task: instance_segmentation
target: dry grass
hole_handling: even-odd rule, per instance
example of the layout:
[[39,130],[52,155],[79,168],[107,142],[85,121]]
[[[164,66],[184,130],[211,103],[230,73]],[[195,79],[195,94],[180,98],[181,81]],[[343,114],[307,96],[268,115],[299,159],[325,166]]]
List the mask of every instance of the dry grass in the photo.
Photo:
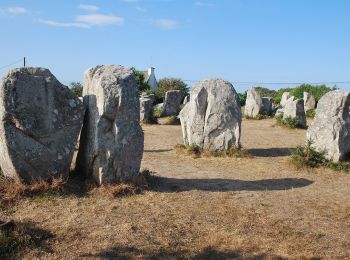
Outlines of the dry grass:
[[[145,190],[141,195],[116,197],[113,192],[105,194],[89,193],[91,189],[82,188],[88,192],[77,192],[68,196],[54,196],[47,200],[28,198],[20,200],[12,207],[0,212],[0,220],[12,219],[17,223],[34,223],[36,227],[53,236],[35,246],[23,247],[15,252],[16,259],[213,259],[350,259],[350,195],[349,191],[350,175],[331,171],[327,169],[317,168],[311,173],[287,167],[291,148],[304,144],[305,130],[281,128],[271,128],[275,120],[243,120],[242,143],[253,157],[249,158],[205,157],[194,159],[189,156],[179,156],[173,149],[174,145],[181,142],[181,128],[177,126],[145,125],[145,149],[142,167],[147,168],[157,173],[156,184],[152,189]],[[43,242],[47,247],[40,246]]]
[[157,118],[158,124],[163,125],[180,125],[180,120],[176,117],[178,116],[169,116],[167,117],[161,117]]
[[201,150],[201,148],[194,144],[186,146],[184,145],[178,144],[174,146],[174,150],[179,154],[184,155],[189,155],[193,157],[193,158],[208,157],[221,157],[226,158],[224,157],[237,158],[250,158],[251,156],[248,150],[241,147],[237,147],[233,146],[231,148],[220,151],[205,151]]

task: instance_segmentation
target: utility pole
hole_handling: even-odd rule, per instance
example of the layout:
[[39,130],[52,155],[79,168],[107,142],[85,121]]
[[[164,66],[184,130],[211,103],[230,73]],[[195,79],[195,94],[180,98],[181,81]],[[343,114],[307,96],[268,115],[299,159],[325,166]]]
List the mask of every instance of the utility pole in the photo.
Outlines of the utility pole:
[[26,67],[26,57],[24,57],[23,62],[23,66]]

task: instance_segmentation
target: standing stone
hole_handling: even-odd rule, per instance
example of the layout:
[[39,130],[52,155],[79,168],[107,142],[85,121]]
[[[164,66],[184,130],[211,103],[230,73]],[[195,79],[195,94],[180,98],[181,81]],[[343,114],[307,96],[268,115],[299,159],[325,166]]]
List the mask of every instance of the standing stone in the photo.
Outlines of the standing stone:
[[181,111],[179,116],[181,121],[184,143],[186,145],[195,144],[204,150],[217,151],[230,148],[232,146],[240,147],[241,121],[241,109],[238,95],[232,85],[228,82],[221,79],[210,79],[199,82],[192,88],[190,100]]
[[118,65],[106,65],[94,67],[85,72],[84,86],[83,90],[84,98],[84,104],[87,110],[84,122],[83,130],[81,136],[81,144],[78,156],[78,168],[88,176],[92,175],[98,184],[109,183],[113,183],[123,181],[129,181],[139,174],[140,167],[143,151],[143,146],[144,136],[140,124],[140,106],[137,94],[135,76],[131,70]]
[[290,92],[284,92],[282,95],[280,103],[281,107],[284,107],[286,104],[288,99],[289,100],[290,98],[294,98],[295,97],[291,95]]
[[255,89],[256,88],[252,88],[247,91],[247,95],[245,107],[245,111],[244,112],[245,116],[253,118],[257,117],[261,112],[262,108],[262,100],[260,96]]
[[262,100],[262,104],[261,113],[265,115],[271,115],[272,111],[272,98],[270,97],[263,97],[261,98]]
[[350,94],[342,90],[335,90],[325,94],[319,101],[317,107],[315,117],[310,127],[308,128],[306,138],[314,143],[311,145],[320,152],[325,152],[326,158],[337,162],[345,159],[346,155],[350,152],[350,118],[349,114],[350,98]]
[[295,99],[295,100],[290,98],[285,105],[284,109],[283,110],[283,119],[289,118],[293,118],[298,120],[298,126],[301,127],[305,127],[307,126],[306,122],[306,118],[304,108],[304,101],[301,99]]
[[166,92],[163,106],[162,111],[162,116],[169,116],[176,115],[179,113],[180,109],[180,107],[183,95],[181,91],[179,90],[172,90],[167,92]]
[[139,100],[140,100],[140,120],[141,122],[146,121],[151,121],[152,119],[152,112],[154,99],[150,97],[146,96],[141,96]]
[[315,109],[316,105],[316,101],[314,97],[309,93],[307,92],[303,92],[304,106],[304,108],[305,112],[311,109]]
[[48,69],[27,67],[9,71],[0,84],[0,165],[6,177],[29,182],[61,177],[67,179],[74,150],[82,125],[84,114],[84,107],[82,103],[66,86],[62,85]]

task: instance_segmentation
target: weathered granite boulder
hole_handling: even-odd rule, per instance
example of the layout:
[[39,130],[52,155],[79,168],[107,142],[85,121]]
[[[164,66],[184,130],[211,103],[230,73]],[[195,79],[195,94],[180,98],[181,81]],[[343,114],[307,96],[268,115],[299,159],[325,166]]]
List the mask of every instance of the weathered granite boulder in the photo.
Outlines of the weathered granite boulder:
[[260,96],[255,89],[256,88],[252,88],[247,91],[247,96],[246,101],[245,108],[244,112],[245,116],[254,118],[258,116],[258,114],[261,114],[262,110],[262,106],[263,106],[261,97]]
[[298,126],[301,127],[305,127],[307,126],[306,122],[306,118],[304,108],[304,101],[301,99],[294,99],[290,98],[286,103],[284,108],[283,109],[283,119],[289,118],[293,118],[298,120]]
[[78,156],[78,169],[86,174],[87,176],[92,175],[98,184],[109,183],[113,183],[123,181],[129,181],[139,174],[140,167],[143,151],[143,146],[144,136],[140,124],[140,106],[137,94],[135,76],[131,70],[118,65],[105,65],[88,69],[85,73],[83,93],[84,95],[84,104],[87,108],[80,143],[80,148]]
[[345,159],[346,155],[350,152],[350,118],[349,114],[350,98],[350,94],[342,90],[335,90],[325,94],[319,101],[317,107],[315,117],[310,127],[308,128],[306,138],[312,141],[314,146],[318,151],[323,152],[324,150],[326,158],[327,158],[336,162]]
[[309,93],[307,92],[303,92],[304,106],[304,108],[305,112],[311,109],[315,109],[316,105],[316,101],[314,97]]
[[152,120],[152,110],[153,108],[154,96],[152,97],[153,96],[142,95],[139,100],[140,100],[140,120],[141,122],[145,121],[149,121]]
[[265,115],[271,115],[272,111],[272,98],[270,97],[263,97],[261,98],[262,100],[262,104],[261,113]]
[[178,115],[179,111],[180,111],[180,107],[183,96],[182,92],[179,90],[172,90],[167,92],[166,91],[164,102],[162,109],[162,116],[167,116]]
[[286,104],[287,100],[289,100],[291,98],[295,99],[294,98],[293,94],[292,96],[290,92],[284,92],[282,95],[280,103],[281,107],[284,107]]
[[50,179],[60,177],[67,178],[74,150],[82,125],[84,114],[84,105],[66,86],[62,85],[48,69],[27,67],[12,70],[1,80],[0,87],[0,164],[5,176],[27,182]]
[[255,88],[252,88],[247,91],[247,95],[245,107],[245,116],[253,118],[257,117],[259,114],[262,115],[270,115],[272,111],[272,98],[268,97],[261,97],[257,91],[256,92]]
[[192,88],[190,100],[181,111],[179,115],[182,127],[184,145],[195,144],[204,150],[217,151],[230,148],[232,146],[240,147],[241,121],[241,109],[238,95],[232,85],[228,82],[221,79],[210,79],[199,82]]

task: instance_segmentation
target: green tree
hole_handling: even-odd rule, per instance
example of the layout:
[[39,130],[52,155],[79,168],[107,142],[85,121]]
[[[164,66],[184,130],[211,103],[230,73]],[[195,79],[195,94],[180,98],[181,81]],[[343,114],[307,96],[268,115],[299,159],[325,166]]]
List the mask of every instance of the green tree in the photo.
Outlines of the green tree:
[[70,88],[73,93],[78,97],[82,97],[83,91],[83,87],[81,83],[79,82],[71,82],[70,84]]
[[174,90],[180,90],[183,94],[183,96],[185,96],[189,94],[189,89],[186,83],[182,80],[178,78],[163,78],[158,81],[158,88],[154,90],[154,93],[156,97],[158,102],[162,102],[160,101],[164,100],[165,94],[167,91]]
[[145,78],[144,77],[144,73],[141,71],[136,70],[133,66],[131,69],[132,69],[135,75],[136,81],[137,89],[139,96],[142,92],[146,92],[150,90],[150,86],[146,83],[144,82]]
[[245,93],[238,93],[239,97],[240,105],[243,106],[245,105],[247,96],[247,91],[243,92]]

